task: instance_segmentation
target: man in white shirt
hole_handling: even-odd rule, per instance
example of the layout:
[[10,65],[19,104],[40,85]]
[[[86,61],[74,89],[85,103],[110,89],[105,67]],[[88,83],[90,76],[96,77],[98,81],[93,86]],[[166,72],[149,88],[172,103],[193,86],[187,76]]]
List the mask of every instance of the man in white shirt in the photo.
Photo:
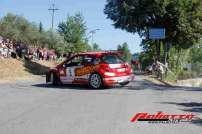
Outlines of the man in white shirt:
[[163,80],[165,77],[166,69],[167,69],[166,65],[162,64],[161,62],[157,61],[157,68],[159,69],[157,69],[160,75],[160,79]]

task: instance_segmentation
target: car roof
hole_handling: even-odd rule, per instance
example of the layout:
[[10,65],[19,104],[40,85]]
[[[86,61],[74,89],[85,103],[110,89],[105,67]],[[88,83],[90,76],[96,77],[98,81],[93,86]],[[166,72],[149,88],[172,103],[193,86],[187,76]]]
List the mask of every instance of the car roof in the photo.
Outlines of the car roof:
[[97,52],[84,52],[78,53],[75,55],[73,56],[79,56],[77,55],[83,56],[88,55],[89,56],[93,56],[100,57],[104,55],[111,54],[115,55],[120,54],[122,53],[118,51],[99,51]]
[[119,51],[99,51],[97,52],[83,52],[77,53],[63,61],[63,62],[59,64],[59,66],[63,64],[67,61],[72,59],[73,58],[77,56],[92,56],[98,58],[102,57],[102,56],[110,54],[113,55],[118,55],[123,53]]

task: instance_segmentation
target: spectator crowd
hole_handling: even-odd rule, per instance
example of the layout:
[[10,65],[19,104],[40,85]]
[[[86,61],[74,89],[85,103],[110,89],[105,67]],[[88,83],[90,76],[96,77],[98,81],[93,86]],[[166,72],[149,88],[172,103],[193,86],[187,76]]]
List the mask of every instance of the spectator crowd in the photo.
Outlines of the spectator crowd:
[[24,43],[19,43],[13,42],[13,41],[8,39],[4,39],[4,38],[0,36],[0,59],[9,58],[23,58],[27,60],[56,60],[57,56],[55,50],[51,49],[51,50],[46,48],[34,47],[27,47],[29,46],[22,44]]

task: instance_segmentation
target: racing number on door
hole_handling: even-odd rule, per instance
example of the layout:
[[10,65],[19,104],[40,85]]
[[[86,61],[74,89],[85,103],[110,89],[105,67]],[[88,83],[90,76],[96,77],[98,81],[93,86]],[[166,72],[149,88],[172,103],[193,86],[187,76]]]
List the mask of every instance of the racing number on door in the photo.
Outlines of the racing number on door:
[[68,68],[67,69],[67,77],[74,77],[74,68],[72,67]]

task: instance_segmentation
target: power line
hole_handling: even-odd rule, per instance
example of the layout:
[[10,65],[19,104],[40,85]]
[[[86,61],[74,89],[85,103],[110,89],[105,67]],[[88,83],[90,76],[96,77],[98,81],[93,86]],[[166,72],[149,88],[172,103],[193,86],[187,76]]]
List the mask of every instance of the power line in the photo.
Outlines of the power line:
[[52,31],[54,27],[54,21],[55,11],[60,10],[57,8],[55,8],[55,4],[52,4],[52,8],[47,9],[50,11],[52,11]]

